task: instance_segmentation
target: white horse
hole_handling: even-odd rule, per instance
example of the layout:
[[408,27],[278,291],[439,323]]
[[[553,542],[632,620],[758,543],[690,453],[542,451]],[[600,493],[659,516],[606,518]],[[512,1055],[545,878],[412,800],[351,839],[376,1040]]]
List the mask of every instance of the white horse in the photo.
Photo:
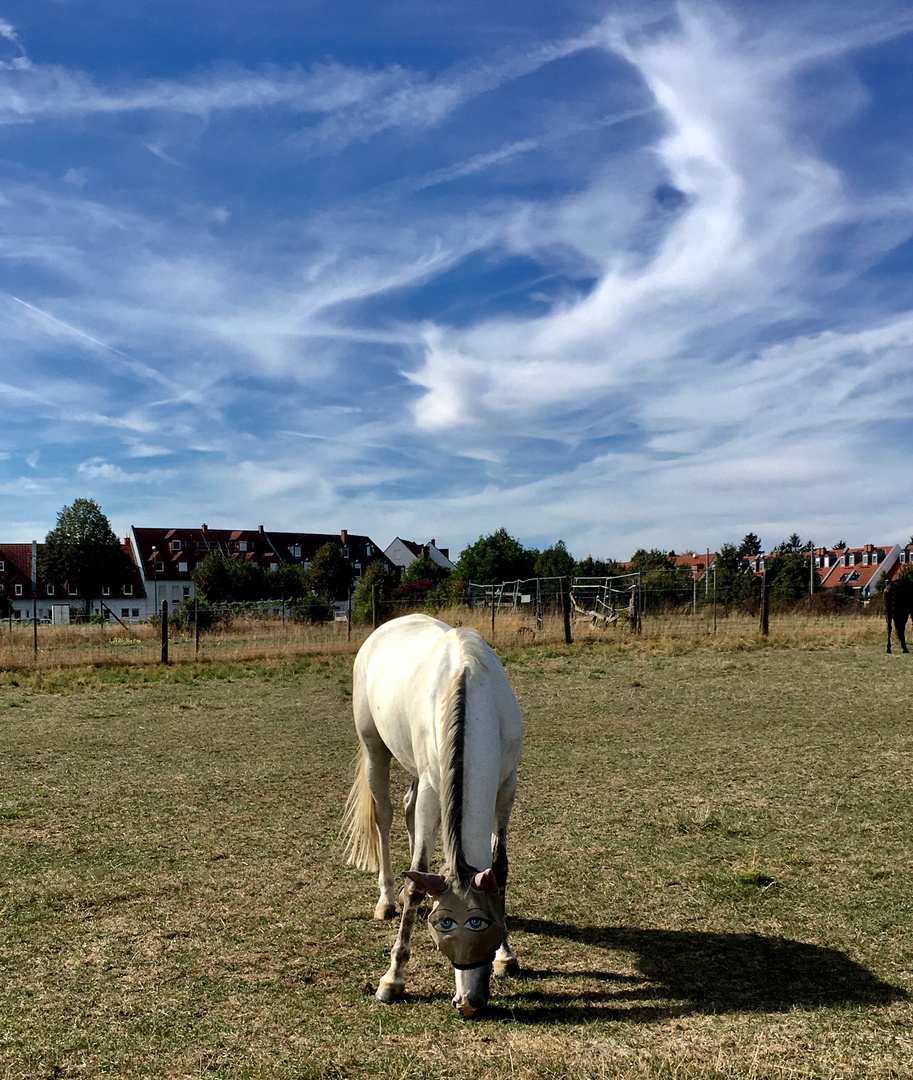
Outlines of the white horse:
[[[374,632],[360,649],[354,664],[353,709],[360,745],[355,778],[347,803],[343,827],[348,831],[347,862],[365,870],[379,870],[380,897],[373,916],[378,919],[394,917],[396,896],[389,841],[393,809],[390,797],[390,760],[394,756],[414,779],[404,799],[412,868],[406,873],[402,917],[389,968],[380,981],[376,997],[386,1003],[403,996],[414,921],[423,896],[434,898],[428,924],[435,944],[454,964],[456,988],[453,1005],[467,1018],[487,1004],[492,967],[500,974],[518,974],[519,964],[509,945],[504,914],[504,895],[507,879],[506,830],[515,795],[523,729],[519,707],[500,661],[474,629],[451,627],[429,616],[414,614],[390,621]],[[446,864],[439,875],[428,872],[440,828]]]

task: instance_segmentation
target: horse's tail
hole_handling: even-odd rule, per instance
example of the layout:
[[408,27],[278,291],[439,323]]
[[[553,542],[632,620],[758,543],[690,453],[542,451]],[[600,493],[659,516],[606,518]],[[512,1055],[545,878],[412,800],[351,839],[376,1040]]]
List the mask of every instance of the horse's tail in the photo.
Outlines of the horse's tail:
[[364,746],[360,744],[356,764],[355,778],[347,798],[342,824],[342,831],[347,837],[344,853],[347,863],[362,870],[379,871],[381,853],[374,800],[367,783],[367,757]]

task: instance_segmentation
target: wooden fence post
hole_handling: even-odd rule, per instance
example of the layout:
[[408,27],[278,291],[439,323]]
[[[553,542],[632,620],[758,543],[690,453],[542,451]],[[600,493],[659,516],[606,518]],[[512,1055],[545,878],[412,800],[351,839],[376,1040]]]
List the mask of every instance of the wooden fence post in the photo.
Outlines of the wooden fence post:
[[198,598],[194,597],[194,628],[195,650],[195,655],[198,655],[200,646],[200,630],[199,621]]
[[560,580],[561,598],[564,628],[565,642],[568,645],[572,644],[572,639],[570,613],[569,578],[562,576]]
[[168,651],[168,600],[163,600],[161,604],[161,664],[169,664]]
[[769,636],[769,591],[767,570],[762,572],[761,587],[760,622],[760,634],[763,636]]
[[372,624],[374,630],[379,626],[378,618],[377,585],[372,585],[371,590],[372,612]]

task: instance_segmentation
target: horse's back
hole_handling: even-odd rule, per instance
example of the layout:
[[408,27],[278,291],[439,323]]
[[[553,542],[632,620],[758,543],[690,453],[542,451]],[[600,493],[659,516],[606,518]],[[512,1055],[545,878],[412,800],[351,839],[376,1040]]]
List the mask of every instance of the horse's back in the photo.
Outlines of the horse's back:
[[394,619],[378,628],[361,647],[355,661],[353,693],[357,726],[362,737],[375,731],[403,766],[417,776],[437,757],[439,710],[456,674],[467,669],[469,693],[476,702],[485,702],[491,721],[500,727],[502,755],[519,756],[523,727],[518,704],[497,655],[473,628],[454,628],[427,615],[415,614]]

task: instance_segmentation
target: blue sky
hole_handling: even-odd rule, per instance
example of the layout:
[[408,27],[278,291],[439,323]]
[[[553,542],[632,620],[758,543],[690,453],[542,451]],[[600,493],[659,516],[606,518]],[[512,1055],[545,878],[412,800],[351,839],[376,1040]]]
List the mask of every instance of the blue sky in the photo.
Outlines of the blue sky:
[[502,525],[530,546],[565,540],[573,553],[626,558],[639,546],[705,550],[755,530],[769,546],[795,531],[820,543],[905,542],[913,530],[913,10],[905,3],[434,2],[332,3],[309,0],[130,0],[0,0],[0,541],[41,539],[73,497],[96,497],[119,533],[134,525],[273,527],[437,540],[454,551]]

